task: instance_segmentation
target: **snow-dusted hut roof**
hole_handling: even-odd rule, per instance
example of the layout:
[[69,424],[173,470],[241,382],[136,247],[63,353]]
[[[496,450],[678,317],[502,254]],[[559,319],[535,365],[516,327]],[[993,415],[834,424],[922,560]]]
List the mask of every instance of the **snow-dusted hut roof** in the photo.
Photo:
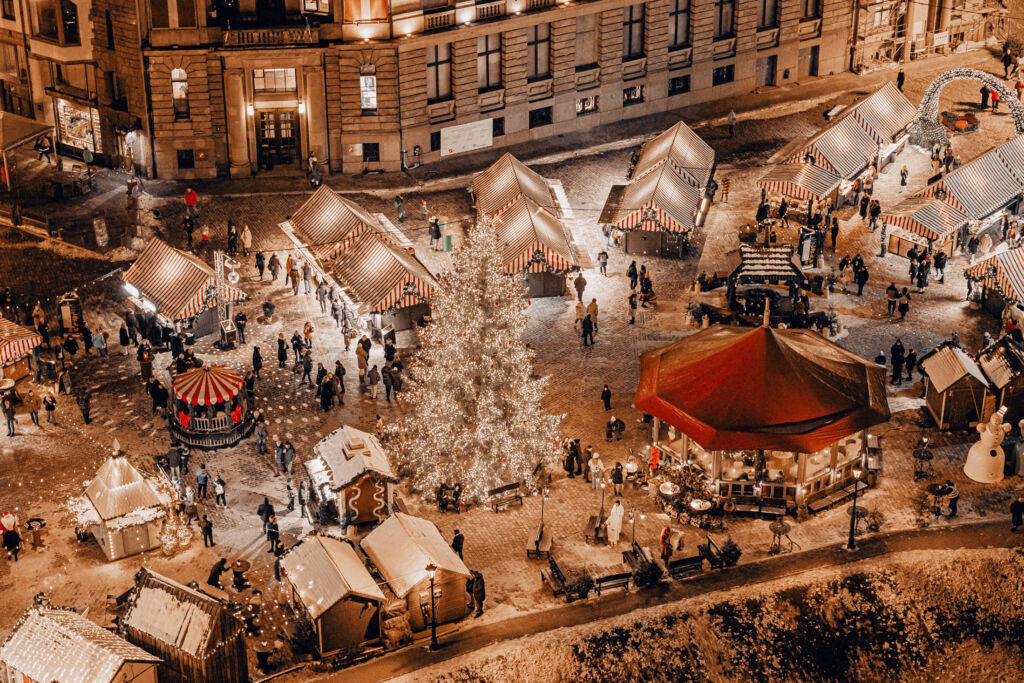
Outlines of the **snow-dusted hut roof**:
[[[511,273],[528,272],[541,272],[549,266],[556,270],[568,270],[577,268],[579,263],[565,225],[557,216],[527,197],[521,197],[497,217],[495,224],[496,235],[502,257],[502,263],[505,270]],[[537,251],[544,257],[538,262],[532,260]]]
[[157,519],[165,514],[163,507],[164,502],[153,487],[124,456],[115,456],[110,458],[102,465],[86,488],[82,501],[95,512],[95,522],[102,522],[109,528],[125,527]]
[[702,191],[681,177],[665,164],[635,179],[623,190],[619,199],[618,208],[612,219],[615,226],[625,230],[659,230],[657,223],[649,219],[644,209],[652,209],[659,222],[667,229],[673,232],[687,232],[695,227],[694,216],[700,204]]
[[1024,247],[1019,247],[999,252],[964,269],[965,276],[981,279],[986,287],[997,287],[1006,299],[1020,300],[1024,298]]
[[967,215],[950,204],[930,196],[909,197],[881,215],[881,220],[888,224],[914,234],[933,240],[943,240],[955,233],[968,219]]
[[314,457],[306,462],[305,466],[314,484],[318,489],[324,484],[328,484],[331,490],[336,491],[344,488],[366,474],[396,483],[397,478],[391,468],[383,448],[376,436],[346,425],[334,431],[315,445],[313,449]]
[[740,244],[740,263],[729,277],[739,284],[761,283],[770,281],[779,282],[793,281],[801,284],[805,279],[792,245],[770,246],[768,247]]
[[420,582],[427,577],[426,567],[432,563],[439,569],[469,578],[471,574],[467,567],[450,546],[433,523],[427,520],[396,512],[366,536],[360,545],[398,597],[403,598]]
[[988,386],[989,382],[982,371],[971,357],[959,347],[953,346],[943,346],[924,357],[920,362],[921,367],[936,391],[942,393],[962,378],[969,375],[984,386]]
[[983,218],[998,210],[1018,197],[1021,191],[1021,184],[1000,156],[997,150],[993,150],[968,162],[947,174],[940,180],[917,193],[917,196],[934,195],[937,189],[941,188],[946,191],[944,201],[966,214],[969,218],[978,219]]
[[333,258],[348,246],[350,240],[369,229],[378,231],[382,229],[374,217],[357,204],[343,197],[326,185],[321,185],[307,201],[282,225],[292,231],[295,236],[309,248],[311,254],[317,259],[326,260]]
[[1024,373],[1024,351],[1006,335],[1004,335],[977,354],[977,362],[986,376],[997,389],[1002,389]]
[[32,606],[26,610],[0,649],[0,662],[35,681],[46,683],[57,681],[61,683],[112,683],[116,674],[126,662],[159,663],[161,660],[97,625],[72,610],[42,606]]
[[383,603],[386,598],[360,559],[354,548],[347,542],[325,536],[313,535],[307,537],[281,558],[281,565],[288,579],[297,591],[300,600],[312,618],[318,617],[338,602],[352,595]]
[[494,217],[510,206],[523,195],[552,212],[557,212],[556,202],[550,187],[544,178],[529,168],[510,153],[505,153],[501,158],[474,178],[472,182],[472,189],[479,215],[484,219]]
[[912,123],[918,114],[917,109],[893,82],[888,82],[874,93],[853,105],[848,111],[850,116],[863,126],[878,144],[889,143]]
[[809,139],[789,160],[794,163],[801,163],[808,152],[814,157],[816,165],[823,166],[844,178],[851,178],[867,166],[871,157],[877,153],[878,145],[865,128],[852,117],[846,116]]
[[789,163],[776,166],[757,182],[758,187],[764,188],[771,192],[776,192],[791,197],[803,200],[811,199],[817,201],[826,197],[838,187],[841,178],[827,169],[819,166],[805,163]]
[[219,645],[220,639],[231,635],[242,627],[241,623],[228,613],[226,606],[219,600],[149,570],[141,569],[130,603],[123,620],[125,627],[142,633],[192,657],[203,658]]
[[644,144],[634,170],[633,179],[641,177],[660,164],[668,162],[680,176],[695,186],[701,188],[706,186],[711,176],[715,163],[715,152],[709,145],[684,123],[681,121]]

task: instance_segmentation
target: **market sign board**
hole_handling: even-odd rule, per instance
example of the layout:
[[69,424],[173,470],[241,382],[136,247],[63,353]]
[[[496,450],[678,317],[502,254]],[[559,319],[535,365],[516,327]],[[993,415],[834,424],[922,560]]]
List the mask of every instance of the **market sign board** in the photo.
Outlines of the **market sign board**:
[[493,126],[492,119],[488,118],[479,121],[441,128],[441,157],[490,147],[493,142]]

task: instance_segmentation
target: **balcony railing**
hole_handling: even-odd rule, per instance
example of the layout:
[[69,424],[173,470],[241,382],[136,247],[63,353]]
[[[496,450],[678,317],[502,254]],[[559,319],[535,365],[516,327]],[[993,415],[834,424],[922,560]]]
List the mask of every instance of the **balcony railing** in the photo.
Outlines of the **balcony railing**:
[[444,10],[444,11],[427,14],[424,17],[424,27],[426,31],[430,31],[442,29],[452,26],[454,22],[454,18],[455,14],[454,9]]
[[505,0],[499,0],[494,2],[488,2],[476,5],[476,19],[478,22],[502,16],[505,14]]
[[527,0],[527,10],[534,10],[546,8],[553,6],[555,4],[555,0]]
[[308,27],[286,27],[278,28],[232,29],[224,32],[224,44],[232,46],[249,46],[295,44],[310,44],[319,42],[319,28]]

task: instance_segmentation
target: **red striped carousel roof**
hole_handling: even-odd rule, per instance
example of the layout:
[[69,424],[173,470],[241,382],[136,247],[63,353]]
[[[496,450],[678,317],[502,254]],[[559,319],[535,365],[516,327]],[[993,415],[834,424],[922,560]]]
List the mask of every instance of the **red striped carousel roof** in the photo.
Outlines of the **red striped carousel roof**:
[[193,405],[211,405],[229,400],[239,392],[243,385],[243,378],[239,372],[226,366],[210,365],[191,369],[179,375],[174,379],[172,387],[175,395],[178,399]]

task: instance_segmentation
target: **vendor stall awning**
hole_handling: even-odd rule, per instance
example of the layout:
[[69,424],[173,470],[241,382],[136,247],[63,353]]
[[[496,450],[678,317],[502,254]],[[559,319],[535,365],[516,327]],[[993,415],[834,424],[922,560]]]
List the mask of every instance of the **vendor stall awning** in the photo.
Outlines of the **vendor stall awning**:
[[243,379],[240,373],[233,369],[219,364],[189,369],[175,378],[172,385],[174,395],[180,400],[192,405],[212,405],[230,400],[241,391]]
[[293,214],[287,223],[297,238],[307,246],[314,257],[318,259],[331,259],[347,246],[349,240],[368,229],[382,230],[375,218],[356,204],[341,196],[326,185],[321,185],[307,201]]
[[[216,302],[218,287],[213,269],[193,255],[174,248],[159,239],[153,239],[135,262],[122,276],[122,280],[136,288],[141,295],[155,304],[160,314],[171,320],[183,320],[195,316]],[[224,283],[221,287],[230,302],[243,301],[249,297],[243,292]]]
[[116,456],[108,459],[99,469],[85,490],[85,495],[93,505],[101,520],[108,521],[128,514],[140,509],[162,507],[162,501],[152,486],[124,456]]
[[1024,351],[1005,334],[980,352],[975,359],[985,375],[996,388],[1001,390],[1024,373]]
[[[559,218],[526,197],[521,197],[496,218],[495,225],[497,242],[501,250],[503,268],[509,273],[542,272],[548,268],[563,271],[576,268],[578,263],[567,236],[567,229]],[[535,253],[540,260],[534,261]]]
[[878,153],[878,144],[860,124],[853,117],[844,117],[833,125],[825,129],[810,139],[789,160],[794,163],[801,163],[809,152],[814,157],[816,165],[821,165],[845,179],[851,179],[868,165],[869,160]]
[[365,309],[366,313],[383,312],[389,309],[407,307],[428,300],[437,284],[434,277],[416,256],[396,247],[375,231],[364,233],[352,241],[351,245],[338,256],[331,266],[330,273],[358,307]]
[[858,121],[878,144],[888,144],[917,117],[917,109],[897,87],[894,83],[889,82],[874,93],[851,107],[849,115]]
[[673,232],[685,232],[695,228],[694,215],[700,205],[702,191],[684,180],[666,165],[662,166],[631,182],[623,192],[613,224],[620,229],[657,231],[660,227],[652,220],[647,220],[646,210],[650,209],[665,228]]
[[745,284],[772,281],[791,280],[799,283],[804,280],[804,276],[798,264],[792,245],[768,247],[762,247],[745,244],[741,244],[739,249],[741,261],[739,265],[732,273],[730,277],[735,281],[741,284]]
[[[982,280],[986,286],[991,288],[997,286],[1005,298],[1019,301],[1024,300],[1024,247],[1020,247],[1000,252],[970,266],[964,270],[965,275],[971,277]],[[992,274],[994,270],[994,279]]]
[[947,193],[946,201],[964,212],[971,219],[981,219],[1000,209],[1020,195],[1021,185],[1002,161],[996,152],[992,151],[974,160],[947,174],[939,181],[929,188],[933,194],[936,187],[943,187]]
[[0,364],[5,364],[23,356],[42,343],[42,337],[32,329],[18,325],[4,318],[0,318]]
[[715,163],[715,152],[711,147],[684,123],[681,121],[644,144],[634,170],[633,179],[637,179],[666,161],[673,164],[675,171],[686,180],[697,187],[702,188],[706,186],[711,176]]
[[1016,137],[998,148],[997,147],[996,153],[1003,162],[1010,170],[1019,184],[1024,185],[1024,133]]
[[52,130],[52,125],[48,124],[7,112],[0,112],[0,144],[3,152],[7,152],[27,143]]
[[910,197],[894,207],[892,211],[881,215],[881,220],[890,225],[928,239],[942,241],[952,235],[968,220],[968,216],[947,203],[931,197]]
[[841,180],[839,176],[820,166],[803,163],[790,163],[777,166],[758,181],[757,186],[773,192],[802,200],[822,200],[837,188]]
[[889,420],[890,414],[886,398],[885,369],[867,361],[829,341],[814,331],[715,325],[667,346],[640,356],[640,377],[634,404],[640,410],[666,421],[709,450],[734,450],[757,449],[814,452],[860,430]]
[[501,158],[474,178],[472,182],[472,189],[479,215],[483,218],[492,218],[511,205],[519,196],[525,196],[553,213],[557,212],[556,200],[546,180],[517,159],[511,153],[505,153]]

